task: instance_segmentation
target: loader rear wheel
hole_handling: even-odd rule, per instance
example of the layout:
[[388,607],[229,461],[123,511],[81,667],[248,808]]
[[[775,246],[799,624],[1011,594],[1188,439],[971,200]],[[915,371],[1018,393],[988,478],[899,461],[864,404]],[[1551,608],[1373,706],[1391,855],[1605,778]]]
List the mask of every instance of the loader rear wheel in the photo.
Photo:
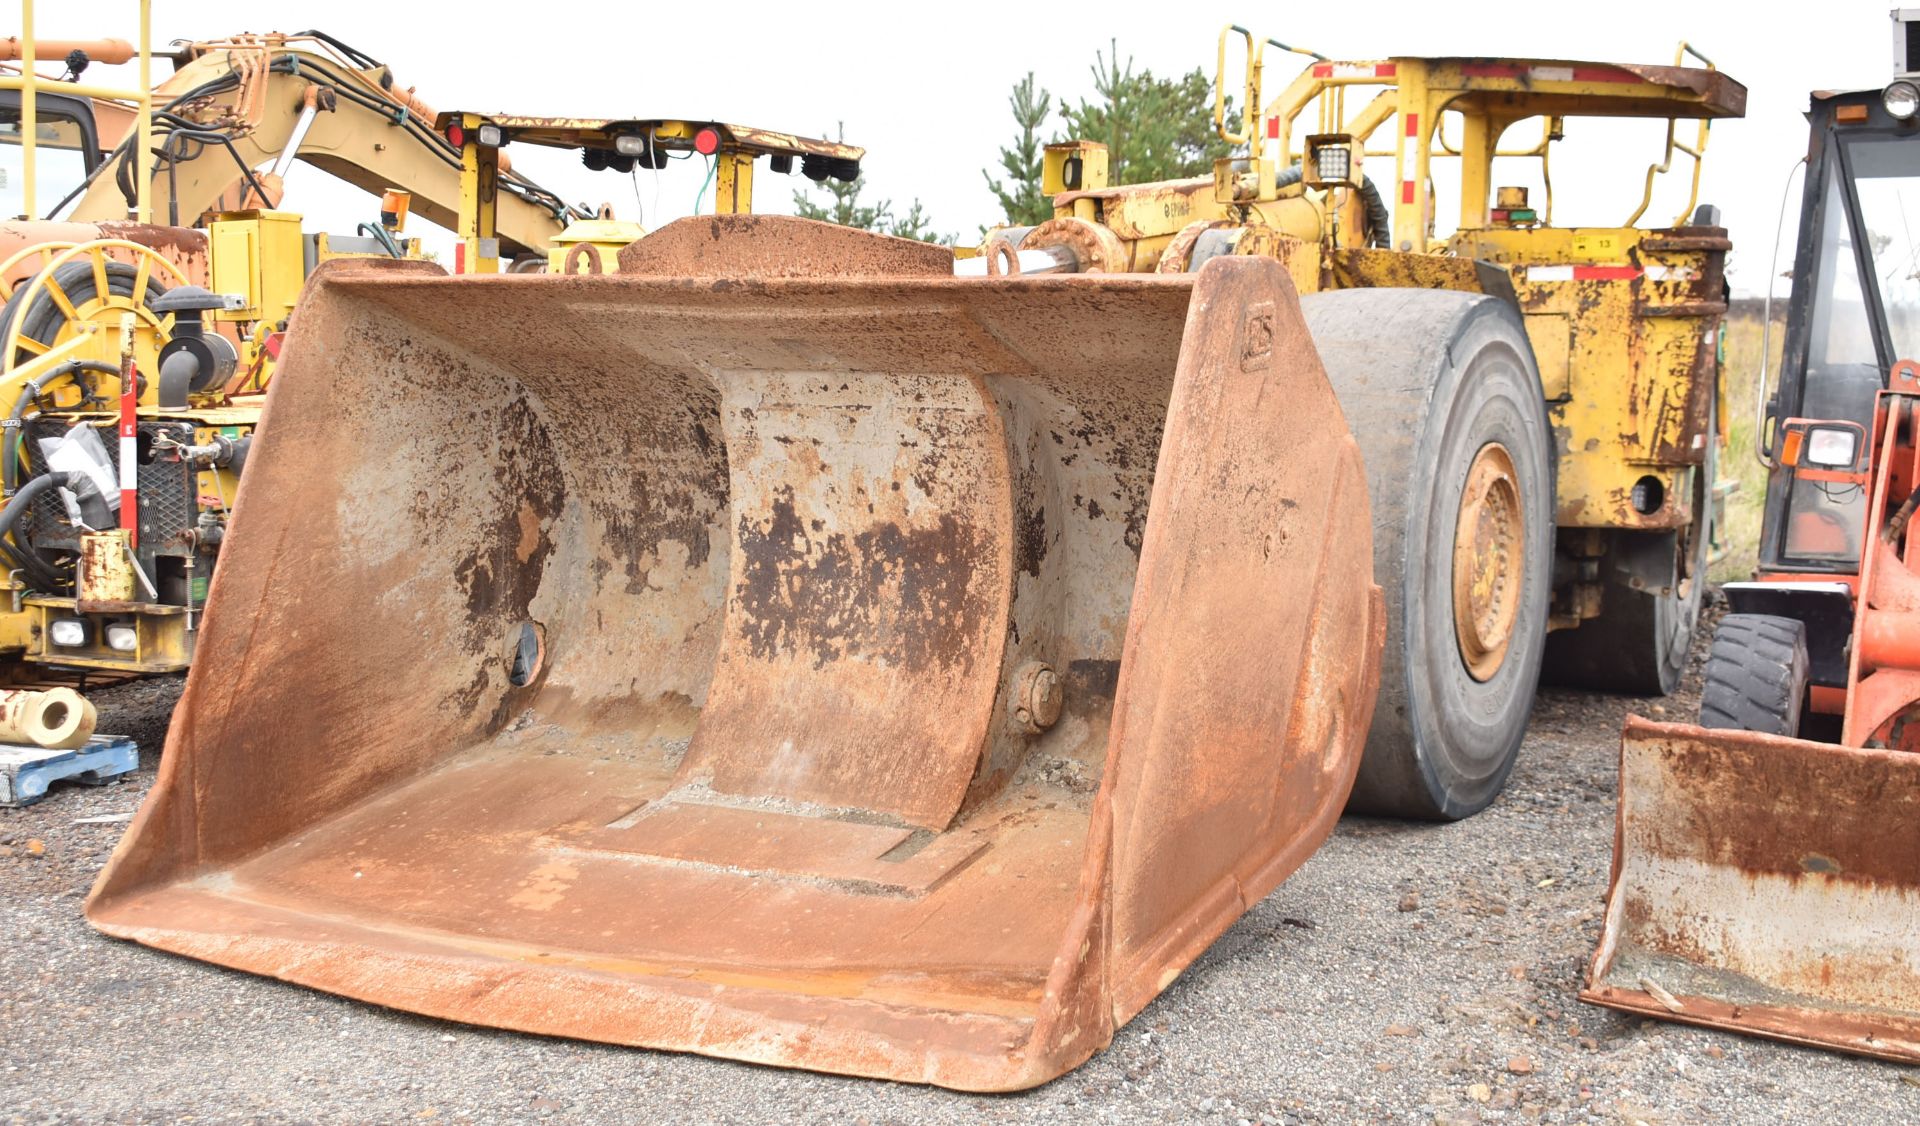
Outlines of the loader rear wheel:
[[1793,737],[1798,734],[1803,703],[1807,693],[1809,661],[1803,623],[1796,619],[1771,615],[1731,614],[1722,619],[1716,630],[1706,666],[1699,721],[1701,727],[1740,730]]
[[1553,459],[1543,394],[1521,318],[1509,302],[1452,290],[1368,289],[1309,295],[1301,301],[1307,324],[1365,461],[1372,512],[1376,581],[1382,588],[1388,617],[1379,698],[1349,810],[1451,821],[1479,812],[1498,795],[1515,762],[1534,696],[1544,646],[1553,538]]

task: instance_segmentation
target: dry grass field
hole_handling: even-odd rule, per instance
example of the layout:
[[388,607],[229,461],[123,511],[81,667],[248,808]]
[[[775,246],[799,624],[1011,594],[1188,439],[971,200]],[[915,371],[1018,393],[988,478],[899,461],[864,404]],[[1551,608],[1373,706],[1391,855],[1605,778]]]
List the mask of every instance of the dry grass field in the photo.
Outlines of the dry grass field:
[[1725,360],[1723,370],[1723,391],[1725,403],[1726,441],[1719,455],[1719,479],[1737,482],[1737,489],[1727,498],[1723,524],[1715,539],[1729,551],[1713,568],[1710,577],[1715,582],[1749,579],[1754,566],[1767,475],[1754,455],[1756,385],[1761,377],[1762,344],[1765,339],[1772,358],[1766,367],[1768,381],[1776,381],[1784,334],[1784,301],[1776,301],[1773,308],[1773,329],[1769,337],[1764,331],[1761,303],[1756,299],[1736,300],[1724,324]]

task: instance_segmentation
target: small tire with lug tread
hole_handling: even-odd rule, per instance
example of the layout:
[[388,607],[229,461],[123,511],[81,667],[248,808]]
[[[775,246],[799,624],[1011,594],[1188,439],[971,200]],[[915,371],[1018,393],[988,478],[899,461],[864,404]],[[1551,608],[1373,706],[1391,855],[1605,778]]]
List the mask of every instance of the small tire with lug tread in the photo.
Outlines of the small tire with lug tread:
[[1772,615],[1731,614],[1722,619],[1715,632],[1707,662],[1699,718],[1700,727],[1739,730],[1792,737],[1798,735],[1810,672],[1804,624],[1796,619]]

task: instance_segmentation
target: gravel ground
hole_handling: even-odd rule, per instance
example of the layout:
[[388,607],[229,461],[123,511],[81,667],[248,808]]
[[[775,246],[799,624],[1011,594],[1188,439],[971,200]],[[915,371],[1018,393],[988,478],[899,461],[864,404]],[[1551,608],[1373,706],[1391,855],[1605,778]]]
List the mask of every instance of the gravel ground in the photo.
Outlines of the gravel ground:
[[[1321,853],[1246,917],[1090,1063],[1035,1093],[985,1097],[480,1030],[398,1014],[100,938],[80,918],[80,902],[121,827],[73,824],[76,818],[130,811],[152,781],[151,760],[130,783],[60,790],[31,809],[0,813],[0,1113],[13,1121],[616,1121],[761,1123],[1184,1122],[1879,1122],[1920,1121],[1920,1071],[1627,1017],[1579,1004],[1573,995],[1596,937],[1610,854],[1617,729],[1634,700],[1543,691],[1514,780],[1493,809],[1464,823],[1444,827],[1347,818]],[[161,680],[102,692],[103,729],[131,732],[155,748],[178,684]],[[1698,693],[1698,652],[1692,680],[1665,708],[1691,716]]]

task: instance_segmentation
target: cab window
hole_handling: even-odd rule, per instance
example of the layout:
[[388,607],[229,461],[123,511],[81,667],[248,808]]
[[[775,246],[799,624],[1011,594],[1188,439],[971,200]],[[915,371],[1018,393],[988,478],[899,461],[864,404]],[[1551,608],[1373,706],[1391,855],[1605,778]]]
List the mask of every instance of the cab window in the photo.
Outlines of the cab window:
[[[84,181],[94,157],[90,133],[76,117],[45,111],[36,114],[35,205],[42,218]],[[25,218],[25,168],[21,111],[16,107],[0,106],[0,218]]]

